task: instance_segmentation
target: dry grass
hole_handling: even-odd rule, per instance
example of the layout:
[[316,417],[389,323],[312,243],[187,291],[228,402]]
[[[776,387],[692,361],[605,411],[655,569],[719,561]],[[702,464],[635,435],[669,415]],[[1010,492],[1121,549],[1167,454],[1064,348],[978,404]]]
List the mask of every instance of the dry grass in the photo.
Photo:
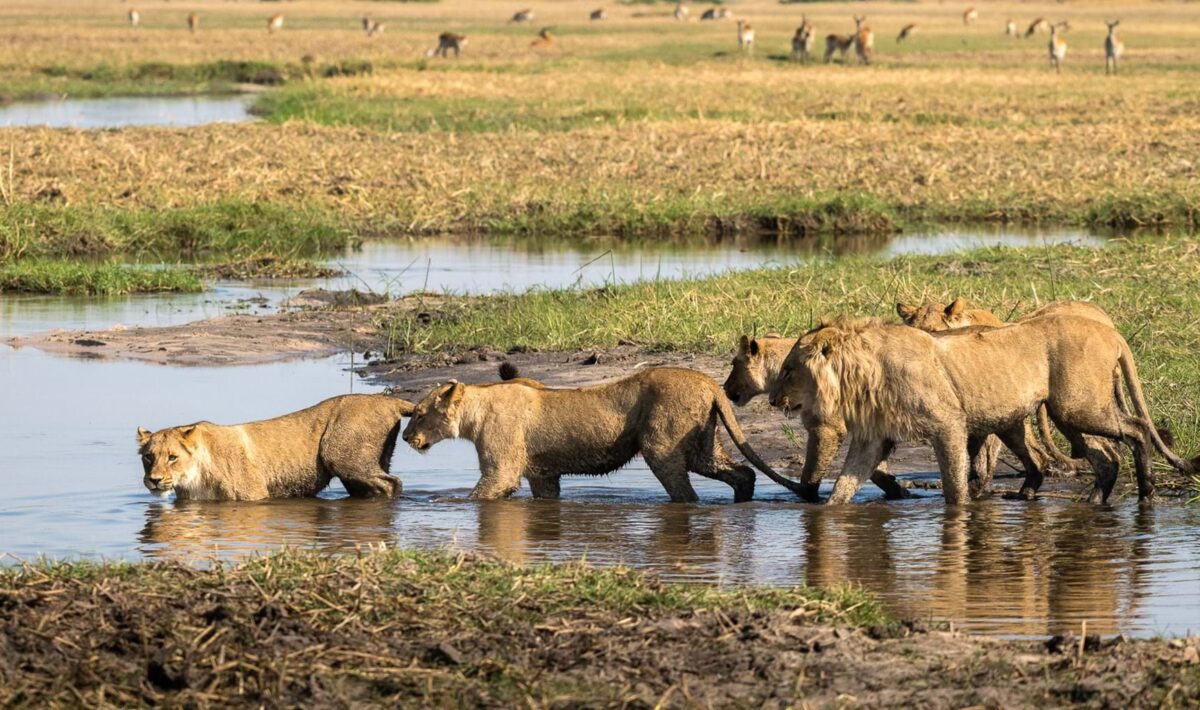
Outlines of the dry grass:
[[[1081,7],[1046,4],[989,4],[976,27],[962,28],[958,7],[938,4],[781,5],[755,0],[734,7],[757,28],[760,49],[754,58],[736,57],[732,23],[673,23],[667,5],[612,6],[608,23],[588,23],[589,2],[531,3],[539,16],[534,28],[504,23],[512,8],[488,3],[307,2],[289,6],[192,2],[142,7],[143,28],[127,27],[122,6],[75,0],[51,7],[25,0],[0,8],[0,96],[35,88],[70,91],[89,85],[76,72],[107,63],[115,86],[128,88],[130,72],[147,61],[183,66],[222,60],[262,61],[295,67],[305,53],[324,61],[367,60],[376,68],[370,76],[295,81],[263,101],[280,125],[210,127],[194,131],[131,129],[103,133],[20,129],[0,130],[0,152],[13,147],[15,199],[32,200],[58,189],[71,203],[147,210],[237,199],[326,207],[363,231],[582,229],[623,233],[710,229],[713,219],[808,214],[848,200],[885,228],[900,220],[1010,220],[1099,224],[1195,223],[1200,202],[1200,6],[1139,3]],[[865,13],[879,36],[874,67],[800,66],[782,59],[800,13],[807,13],[820,32],[845,30],[853,13]],[[1023,25],[1036,14],[1073,21],[1072,48],[1064,75],[1052,75],[1043,61],[1045,37],[1015,41],[1002,36],[1002,21],[1010,15]],[[1123,17],[1128,74],[1110,81],[1103,78],[1103,17]],[[471,35],[463,60],[425,60],[421,55],[443,28]],[[530,52],[528,38],[542,24],[556,26],[561,48],[539,55]],[[368,40],[358,28],[363,11],[388,24],[385,34]],[[283,32],[268,38],[263,18],[281,8],[289,19]],[[894,29],[918,21],[920,34],[897,48]],[[192,8],[202,14],[201,32],[188,36],[182,20]],[[41,24],[45,12],[56,16],[62,27]],[[63,69],[64,77],[46,76],[47,66]]]

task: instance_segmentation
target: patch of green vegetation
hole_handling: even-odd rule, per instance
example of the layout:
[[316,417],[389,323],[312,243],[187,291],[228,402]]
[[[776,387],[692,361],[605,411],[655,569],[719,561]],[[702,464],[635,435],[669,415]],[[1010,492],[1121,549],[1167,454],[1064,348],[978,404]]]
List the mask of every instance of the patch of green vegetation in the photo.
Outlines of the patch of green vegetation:
[[758,332],[801,333],[828,315],[851,314],[894,319],[895,302],[948,301],[959,295],[1007,319],[1025,313],[1047,300],[1087,299],[1106,309],[1133,347],[1153,411],[1172,428],[1185,453],[1200,446],[1200,333],[1194,322],[1200,310],[1200,290],[1195,287],[1195,275],[1200,272],[1200,252],[1194,240],[1183,237],[1144,238],[1116,242],[1103,249],[1066,246],[1018,249],[997,248],[951,257],[907,256],[890,259],[854,256],[697,279],[614,284],[596,289],[534,290],[524,293],[455,300],[440,306],[442,316],[428,323],[405,311],[382,321],[393,352],[427,352],[475,348],[563,350],[610,347],[629,340],[649,349],[730,354],[739,334]]
[[291,258],[316,255],[346,247],[352,238],[339,217],[320,208],[231,201],[188,207],[156,209],[128,209],[97,205],[63,205],[22,202],[0,208],[0,263],[31,257],[50,258],[94,257],[119,254],[167,261],[212,255],[235,259],[270,254]]
[[204,289],[199,277],[187,270],[174,268],[152,268],[141,266],[56,260],[46,261],[34,259],[0,265],[0,292],[88,296],[108,296],[164,292],[198,292]]

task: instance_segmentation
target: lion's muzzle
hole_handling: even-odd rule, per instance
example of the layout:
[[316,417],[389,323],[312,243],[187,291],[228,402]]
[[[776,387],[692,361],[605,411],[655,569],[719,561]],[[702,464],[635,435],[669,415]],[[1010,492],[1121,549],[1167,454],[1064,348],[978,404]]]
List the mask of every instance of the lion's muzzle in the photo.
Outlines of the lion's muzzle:
[[428,451],[431,445],[423,434],[417,433],[405,433],[402,438],[414,449],[422,453]]

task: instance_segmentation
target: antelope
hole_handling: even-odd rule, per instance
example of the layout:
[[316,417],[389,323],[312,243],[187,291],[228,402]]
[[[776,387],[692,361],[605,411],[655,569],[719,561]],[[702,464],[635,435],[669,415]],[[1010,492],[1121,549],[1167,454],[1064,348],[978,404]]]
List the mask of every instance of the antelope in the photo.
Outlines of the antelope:
[[448,52],[453,49],[456,59],[459,58],[461,47],[465,45],[467,41],[467,36],[449,32],[444,32],[439,35],[437,47],[426,52],[426,56],[440,56],[444,58],[448,58]]
[[1010,18],[1006,21],[1005,30],[1005,35],[1012,37],[1017,36],[1018,33],[1016,24],[1014,20]]
[[369,33],[372,22],[370,16],[364,13],[361,19],[361,23],[364,33]]
[[1066,56],[1067,48],[1067,41],[1058,34],[1061,26],[1065,31],[1064,22],[1050,26],[1050,32],[1051,34],[1048,46],[1050,61],[1057,74],[1061,72],[1061,63]]
[[1027,39],[1038,32],[1046,29],[1050,26],[1044,17],[1038,17],[1029,25],[1024,35]]
[[675,20],[681,22],[687,21],[689,13],[690,12],[687,6],[680,2],[675,7],[673,15]]
[[731,14],[729,9],[713,7],[705,11],[701,16],[700,20],[719,20],[728,18]]
[[595,21],[602,21],[607,19],[607,13],[605,9],[601,8],[595,10],[590,13],[590,20]]
[[140,25],[140,14],[138,10],[134,9],[130,9],[127,14],[128,20],[131,26],[136,27]]
[[824,58],[825,63],[829,63],[835,51],[840,52],[842,61],[845,62],[847,52],[854,43],[855,35],[844,35],[830,34],[825,37],[826,47]]
[[371,37],[384,31],[385,27],[383,23],[376,21],[370,21],[368,26],[366,29],[366,33],[367,37]]
[[1116,28],[1120,24],[1120,20],[1110,22],[1106,21],[1108,32],[1105,42],[1106,68],[1106,75],[1110,74],[1117,75],[1118,67],[1118,61],[1124,51],[1124,44],[1118,37]]
[[917,23],[910,23],[902,28],[895,41],[899,43],[906,40],[916,32],[917,28]]
[[739,50],[752,53],[755,35],[753,27],[740,18],[737,22],[737,31]]
[[550,28],[544,28],[539,31],[537,38],[531,42],[531,47],[538,49],[549,48],[553,46],[554,41],[549,32]]
[[524,23],[532,21],[536,14],[530,9],[522,9],[513,14],[513,15],[509,21],[511,23]]
[[269,33],[273,33],[283,28],[284,22],[284,18],[283,14],[279,14],[277,13],[269,18],[267,22],[267,26]]
[[978,12],[974,6],[972,6],[965,10],[962,17],[964,25],[970,25],[978,20]]
[[807,20],[806,16],[802,16],[802,23],[797,29],[792,41],[793,55],[796,58],[806,63],[811,59],[811,53],[815,37],[814,27]]
[[863,25],[866,16],[855,16],[854,17],[856,26],[856,30],[853,36],[853,44],[860,63],[870,65],[870,57],[874,44],[874,32],[868,27]]
[[191,33],[195,33],[198,28],[199,24],[199,18],[196,12],[191,12],[187,17],[187,24],[188,28]]

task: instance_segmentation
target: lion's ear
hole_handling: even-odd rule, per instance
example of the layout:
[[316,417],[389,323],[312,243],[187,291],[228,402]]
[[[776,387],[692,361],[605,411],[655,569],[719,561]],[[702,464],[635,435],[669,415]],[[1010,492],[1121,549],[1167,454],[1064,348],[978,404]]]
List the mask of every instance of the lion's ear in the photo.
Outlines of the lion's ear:
[[746,335],[741,335],[739,339],[738,346],[738,353],[741,355],[747,354],[749,352],[750,344],[750,338]]
[[749,347],[749,354],[752,356],[757,357],[761,351],[761,347],[756,337],[755,339],[751,340]]
[[914,317],[918,313],[918,308],[912,305],[901,303],[896,303],[896,311],[899,317],[906,321]]
[[151,432],[143,427],[139,427],[137,430],[137,439],[139,446],[144,446],[148,442],[151,437]]
[[957,297],[945,310],[945,315],[949,317],[956,317],[962,315],[966,310],[967,306],[966,301],[961,297]]
[[190,440],[196,432],[197,425],[193,424],[188,426],[179,428],[178,432],[181,437],[186,440]]
[[448,405],[452,405],[458,403],[463,397],[465,391],[465,387],[461,382],[456,382],[444,392],[442,396],[443,401]]

